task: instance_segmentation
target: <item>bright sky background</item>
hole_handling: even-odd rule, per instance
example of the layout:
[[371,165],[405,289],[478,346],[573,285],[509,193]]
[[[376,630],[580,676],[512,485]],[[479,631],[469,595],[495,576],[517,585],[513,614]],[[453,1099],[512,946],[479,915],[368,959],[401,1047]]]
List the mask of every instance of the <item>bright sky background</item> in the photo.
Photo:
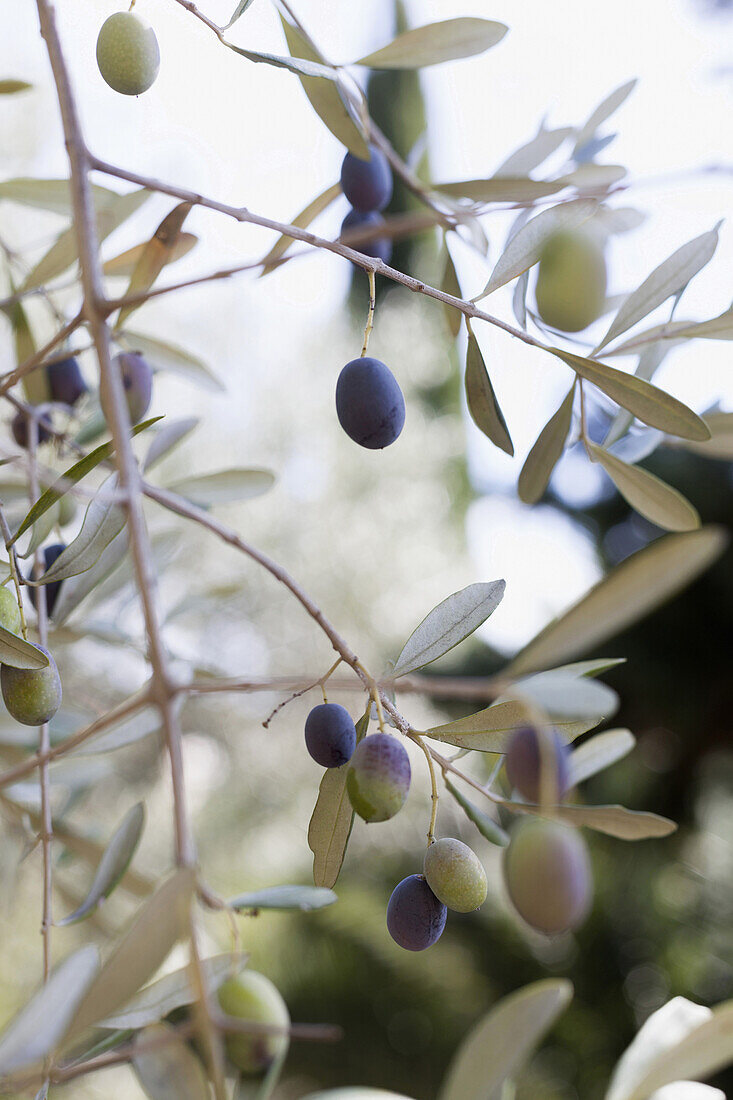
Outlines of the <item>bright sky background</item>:
[[[489,175],[516,145],[532,136],[544,115],[551,126],[582,122],[609,90],[636,75],[640,85],[608,127],[621,135],[600,159],[626,164],[638,186],[617,201],[649,212],[643,228],[612,243],[611,292],[627,291],[675,248],[729,214],[733,189],[731,176],[658,176],[731,161],[731,79],[717,72],[730,64],[733,20],[704,15],[694,0],[616,0],[612,5],[576,0],[495,0],[411,0],[410,11],[415,24],[462,14],[499,18],[512,28],[505,40],[486,56],[430,70],[425,76],[433,169],[437,180]],[[104,85],[95,67],[94,46],[100,23],[121,5],[104,0],[57,0],[59,18],[90,145],[102,157],[285,220],[336,179],[343,151],[308,108],[296,78],[226,52],[204,27],[171,0],[138,0],[137,8],[156,28],[162,53],[161,75],[152,89],[139,99],[118,96]],[[599,575],[592,548],[581,532],[546,508],[531,510],[517,504],[513,487],[529,446],[568,385],[564,368],[494,330],[482,328],[478,333],[518,451],[514,462],[499,454],[469,426],[471,465],[476,477],[505,487],[509,496],[487,495],[472,508],[467,527],[477,577],[505,575],[509,584],[502,615],[488,625],[485,636],[505,649],[517,647]],[[217,317],[226,316],[228,332],[209,337],[201,317],[191,318],[185,295],[165,302],[165,321],[175,326],[177,339],[203,352],[212,338],[220,356],[258,355],[274,339],[280,356],[293,354],[341,311],[349,272],[331,257],[319,256],[288,267],[264,285],[243,278],[215,289]],[[34,80],[41,87],[26,99],[22,118],[13,104],[0,104],[3,174],[62,175],[67,169],[62,143],[49,135],[47,119],[57,117],[32,3],[15,2],[13,31],[0,42],[1,74]],[[336,61],[359,56],[386,40],[387,0],[294,0],[294,6],[325,52]],[[656,381],[700,410],[716,399],[733,408],[730,344],[699,343],[668,357]],[[268,241],[262,232],[197,210],[188,223],[204,243],[175,269],[179,278],[259,255]],[[678,316],[709,317],[730,303],[733,230],[725,223],[717,257],[684,297]],[[252,48],[284,52],[279,26],[269,0],[258,0],[231,33],[234,41]],[[480,289],[486,274],[462,251],[457,258],[468,295]],[[201,7],[219,23],[227,22],[234,0],[201,0]],[[501,215],[486,220],[495,258],[507,226]],[[511,320],[509,298],[500,291],[488,307]],[[217,408],[225,423],[243,396],[235,384],[229,409]],[[157,200],[146,208],[146,226],[167,205]],[[344,210],[337,210],[323,232],[334,231]],[[119,247],[141,239],[139,227]]]

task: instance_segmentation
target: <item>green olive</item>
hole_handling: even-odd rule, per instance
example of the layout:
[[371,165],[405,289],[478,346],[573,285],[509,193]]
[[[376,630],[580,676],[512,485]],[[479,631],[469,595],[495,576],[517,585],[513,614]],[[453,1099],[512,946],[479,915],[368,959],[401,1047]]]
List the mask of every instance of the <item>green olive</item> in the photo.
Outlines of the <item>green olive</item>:
[[103,24],[98,37],[96,51],[97,61],[100,72],[106,83],[116,91],[125,95],[139,95],[150,88],[159,74],[160,56],[156,35],[150,26],[137,14],[128,11],[113,14]]
[[427,849],[424,862],[424,873],[428,885],[439,900],[450,909],[457,912],[466,913],[479,908],[487,897],[487,878],[482,864],[470,847],[455,838],[441,838]]
[[543,321],[552,328],[567,332],[575,332],[584,329],[601,315],[605,300],[607,276],[602,246],[596,238],[581,230],[562,230],[554,233],[545,242],[541,252],[535,293],[538,312]]
[[56,664],[50,653],[44,647],[38,646],[49,658],[49,665],[41,669],[23,669],[4,664],[0,667],[0,685],[5,704],[10,715],[22,724],[33,726],[43,725],[51,719],[59,708],[62,697],[62,687]]
[[[277,1026],[286,1029],[290,1027],[290,1016],[286,1005],[279,991],[267,977],[257,972],[246,970],[240,975],[227,981],[219,988],[218,997],[221,1008],[228,1015],[244,1021]],[[276,1059],[284,1055],[289,1045],[289,1033],[229,1034],[226,1040],[226,1048],[229,1060],[245,1074],[255,1075],[266,1071]]]

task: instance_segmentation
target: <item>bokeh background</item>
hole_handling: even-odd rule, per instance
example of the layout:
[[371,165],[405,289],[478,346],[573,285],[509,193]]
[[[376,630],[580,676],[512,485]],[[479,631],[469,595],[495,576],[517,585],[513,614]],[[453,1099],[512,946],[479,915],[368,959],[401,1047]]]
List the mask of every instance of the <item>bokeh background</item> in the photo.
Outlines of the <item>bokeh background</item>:
[[[161,299],[141,309],[134,328],[185,347],[205,361],[227,389],[199,389],[174,374],[157,375],[153,412],[201,418],[197,432],[159,469],[159,482],[227,466],[263,465],[277,472],[277,487],[263,499],[221,509],[222,516],[294,573],[370,666],[381,670],[430,607],[472,581],[506,577],[508,595],[488,625],[439,668],[447,674],[490,673],[616,562],[660,533],[633,515],[596,471],[572,452],[562,459],[543,504],[531,509],[519,504],[514,486],[527,450],[568,386],[565,368],[495,330],[477,332],[517,448],[514,461],[492,448],[467,419],[461,396],[459,357],[439,305],[380,284],[372,352],[391,365],[407,395],[409,421],[398,446],[376,454],[358,451],[334,423],[332,390],[340,366],[359,352],[366,304],[364,278],[333,255],[299,257],[262,281],[245,275]],[[613,724],[630,726],[640,742],[631,757],[588,785],[588,799],[655,810],[681,822],[675,838],[628,845],[592,834],[597,905],[579,936],[550,943],[520,928],[508,912],[499,875],[499,855],[441,800],[440,829],[472,843],[485,862],[492,887],[481,912],[452,919],[440,943],[425,956],[402,953],[385,934],[384,911],[393,884],[418,868],[429,806],[429,784],[417,757],[411,803],[396,819],[375,829],[355,828],[334,907],[314,915],[241,918],[242,937],[256,967],[277,981],[297,1022],[339,1022],[346,1036],[338,1045],[294,1044],[277,1098],[293,1100],[319,1084],[377,1084],[430,1100],[462,1035],[499,996],[548,973],[569,975],[577,998],[519,1083],[517,1099],[600,1098],[613,1063],[648,1014],[676,993],[708,1004],[733,996],[733,756],[731,752],[733,583],[730,554],[682,596],[602,649],[630,660],[607,675],[624,702]],[[648,215],[640,229],[611,241],[611,292],[631,290],[665,255],[730,212],[733,18],[727,5],[683,0],[523,3],[440,0],[299,0],[297,11],[328,57],[348,61],[388,40],[399,17],[417,24],[462,13],[508,22],[511,34],[489,55],[413,75],[379,75],[368,88],[373,113],[403,155],[424,148],[435,180],[486,176],[540,125],[580,124],[611,89],[636,75],[640,85],[606,130],[620,130],[607,159],[628,165],[630,188],[616,200]],[[173,0],[138,0],[138,10],[156,26],[163,59],[159,80],[140,100],[116,96],[98,77],[93,50],[100,23],[118,6],[106,0],[58,0],[58,14],[89,143],[99,156],[286,221],[337,178],[343,152],[311,111],[296,78],[229,53]],[[310,879],[306,832],[320,774],[301,746],[308,701],[294,701],[265,731],[260,723],[282,696],[270,692],[194,699],[184,708],[186,771],[202,864],[213,887],[225,896],[266,885]],[[250,678],[317,677],[332,663],[328,646],[295,603],[255,566],[201,533],[152,510],[168,646],[182,667]],[[144,797],[149,821],[135,867],[154,880],[170,865],[170,790],[157,730],[137,723],[128,748],[79,760],[68,779],[69,821],[79,834],[103,841],[132,802]],[[140,620],[125,569],[54,638],[70,716],[96,714],[140,685],[145,675]],[[33,81],[34,91],[0,104],[2,177],[67,174],[54,95],[32,3],[0,12],[0,74]],[[22,1004],[39,973],[39,856],[18,824],[3,818],[1,840],[0,1019]],[[698,409],[733,406],[729,345],[707,342],[674,350],[659,371],[658,383]],[[273,241],[265,232],[195,209],[185,226],[202,240],[172,271],[181,279],[262,255]],[[649,464],[693,500],[704,520],[733,525],[730,466],[667,449]],[[717,257],[685,294],[679,316],[711,317],[729,305],[733,236],[724,225]],[[40,255],[61,226],[58,218],[5,205],[0,208],[2,239]],[[92,934],[103,943],[131,914],[136,899],[119,894],[93,923],[54,933],[57,959]],[[265,0],[258,0],[231,32],[237,43],[282,53],[278,16]],[[57,1096],[141,1098],[130,1072],[118,1068],[53,1092]],[[156,196],[104,246],[110,257],[150,235],[171,203]],[[64,913],[89,882],[89,868],[74,850],[59,846],[57,911]],[[438,280],[436,240],[429,234],[396,250],[395,266]],[[408,697],[402,703],[416,727],[428,726],[467,707]],[[453,253],[466,294],[480,291],[486,274],[468,248]],[[494,259],[503,245],[508,216],[494,213],[484,220]],[[206,932],[211,951],[229,947],[227,923],[211,919]],[[316,229],[336,235],[346,203],[323,216]],[[209,0],[204,10],[225,24],[233,0]],[[51,323],[38,302],[30,310],[40,339]],[[510,295],[500,292],[491,308],[510,318]],[[1,331],[4,361],[11,365],[11,335]],[[358,710],[356,695],[332,696]],[[397,187],[394,210],[409,201]]]

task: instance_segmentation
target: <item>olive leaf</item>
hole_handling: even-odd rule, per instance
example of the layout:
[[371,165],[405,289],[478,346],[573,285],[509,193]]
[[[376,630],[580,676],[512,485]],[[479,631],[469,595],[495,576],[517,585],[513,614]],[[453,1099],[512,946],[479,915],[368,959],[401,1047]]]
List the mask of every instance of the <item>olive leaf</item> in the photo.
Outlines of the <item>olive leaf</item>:
[[139,352],[148,360],[154,369],[173,373],[206,390],[220,392],[226,389],[222,383],[200,359],[178,346],[151,336],[126,329],[115,334],[115,338],[130,350]]
[[88,505],[81,528],[77,536],[60,554],[45,573],[33,584],[44,585],[83,573],[95,565],[108,545],[116,538],[126,524],[126,512],[114,499],[112,495],[117,485],[117,476],[113,475],[104,482],[99,491]]
[[161,425],[160,430],[156,432],[145,457],[142,468],[146,472],[155,466],[196,429],[200,421],[195,416]]
[[275,484],[275,475],[269,470],[256,468],[246,469],[240,468],[218,471],[207,474],[189,476],[166,486],[167,490],[183,497],[199,507],[208,508],[218,504],[230,503],[257,497],[269,491]]
[[[98,1023],[98,1027],[111,1030],[139,1029],[162,1020],[177,1008],[193,1003],[196,999],[196,993],[191,987],[191,976],[190,965],[176,970],[145,987],[118,1011]],[[231,953],[214,956],[201,961],[202,970],[207,989],[212,993],[228,978],[237,974],[247,962],[248,955]]]
[[632,751],[636,743],[633,733],[626,729],[612,729],[593,736],[572,751],[569,761],[569,785],[573,787],[612,765]]
[[516,681],[511,691],[521,700],[527,698],[555,718],[577,719],[581,720],[598,716],[608,719],[618,708],[619,703],[618,694],[605,684],[591,678],[569,665],[563,667],[540,672]]
[[555,466],[563,453],[572,422],[575,387],[575,382],[560,406],[542,430],[527,457],[520,473],[518,483],[518,493],[521,500],[526,503],[531,504],[538,502],[544,494]]
[[552,818],[572,827],[587,827],[619,839],[630,841],[665,837],[675,831],[677,826],[674,822],[659,815],[644,811],[633,811],[619,805],[586,806],[568,803],[547,807],[502,799],[500,804],[516,813]]
[[[11,540],[11,545],[27,530],[32,526],[43,513],[60,499],[72,486],[76,484],[101,463],[109,459],[114,452],[114,443],[110,441],[95,449],[68,469],[61,477],[38,498],[25,517]],[[163,418],[158,415],[131,427],[131,435],[135,436]]]
[[0,625],[0,662],[18,668],[36,670],[48,667],[49,663],[49,658],[41,649]]
[[[308,845],[313,854],[313,876],[315,886],[330,889],[335,885],[342,866],[354,819],[354,813],[346,789],[347,764],[337,768],[326,769],[319,787],[319,792],[308,829]],[[367,733],[371,706],[356,725],[358,743]]]
[[705,457],[729,460],[733,459],[733,413],[723,412],[714,412],[705,414],[704,419],[711,432],[711,438],[703,443],[694,443],[689,441],[675,440],[671,441],[675,447],[680,447]]
[[72,1023],[78,1007],[99,971],[99,953],[94,945],[86,945],[64,960],[52,973],[46,983],[14,1017],[0,1036],[0,1077],[23,1069],[33,1067],[41,1063],[56,1050]]
[[392,675],[395,679],[424,667],[448,652],[471,634],[488,619],[502,600],[506,587],[504,579],[495,581],[473,584],[453,594],[436,606],[423,620],[410,636],[397,659]]
[[381,69],[409,69],[426,67],[448,61],[480,54],[497,44],[509,30],[503,23],[477,18],[454,18],[405,31],[386,46],[358,60],[355,64]]
[[272,54],[266,52],[249,50],[227,41],[223,41],[224,45],[236,53],[255,63],[263,63],[287,70],[301,77],[316,79],[334,82],[337,78],[335,69],[330,66],[309,60]]
[[589,442],[590,454],[602,466],[626,501],[638,512],[657,525],[671,531],[690,531],[700,527],[700,517],[696,510],[682,494],[653,474],[639,466],[628,464],[612,453],[594,444]]
[[223,30],[227,30],[243,15],[252,3],[254,0],[239,0],[239,1],[229,21],[224,25]]
[[[444,260],[442,277],[440,283],[440,289],[445,293],[457,298],[462,298],[462,293],[455,266],[450,253],[446,238],[444,242],[443,256]],[[462,320],[462,315],[460,311],[451,306],[447,305],[444,307],[449,331],[455,339],[460,331]]]
[[[306,228],[341,195],[341,187],[339,182],[329,187],[310,203],[292,220],[291,224],[300,228]],[[278,266],[278,262],[285,254],[293,243],[293,238],[286,235],[281,235],[262,261],[263,266],[259,277],[264,277]]]
[[184,936],[188,929],[190,905],[195,887],[195,873],[189,869],[181,869],[168,879],[144,905],[130,928],[124,935],[86,992],[73,1019],[67,1038],[72,1039],[90,1026],[107,1017],[128,1001],[161,965],[176,942]]
[[142,1030],[135,1038],[132,1054],[132,1066],[145,1094],[152,1100],[210,1100],[210,1091],[203,1064],[171,1024],[157,1023]]
[[477,203],[504,202],[528,202],[547,196],[563,189],[566,184],[555,181],[536,181],[527,177],[492,177],[492,178],[443,183],[433,185],[434,190],[460,198],[465,198]]
[[[111,277],[130,277],[150,242],[144,241],[105,262],[103,266],[104,274]],[[166,266],[174,263],[189,253],[196,245],[199,239],[196,235],[186,232],[181,232],[168,252],[165,262]]]
[[550,352],[562,360],[582,378],[594,384],[616,402],[645,423],[671,434],[694,440],[707,440],[710,434],[703,420],[680,401],[648,382],[603,363],[556,348],[548,348]]
[[615,113],[624,102],[633,90],[638,80],[634,78],[623,84],[608,95],[592,113],[586,122],[577,132],[574,153],[576,157],[581,151],[594,137],[599,126]]
[[605,336],[595,350],[599,351],[615,338],[626,331],[673,295],[683,290],[694,276],[712,259],[717,247],[721,221],[713,229],[695,238],[679,248],[652,272],[636,290],[629,295],[620,308]]
[[493,292],[530,268],[539,260],[545,242],[556,230],[574,227],[588,221],[598,209],[598,200],[578,199],[552,207],[539,213],[518,230],[511,238],[496,264],[488,282],[476,301],[480,300]]
[[505,672],[514,676],[578,654],[613,636],[673,596],[720,557],[728,543],[728,535],[723,528],[710,525],[693,532],[664,536],[624,560],[565,613],[542,630],[512,661]]
[[[309,78],[307,74],[301,76],[301,83],[304,91],[316,114],[336,138],[352,153],[361,159],[369,159],[369,154],[367,140],[360,123],[353,117],[344,100],[337,82]],[[316,62],[322,60],[310,42],[305,39],[296,28],[281,16],[281,20],[289,52],[293,57],[306,59]]]
[[479,831],[490,843],[500,846],[506,846],[509,842],[509,835],[486,813],[480,809],[472,802],[464,796],[462,792],[445,776],[444,781],[445,787],[464,811],[466,815]]
[[[177,205],[161,222],[152,237],[145,245],[131,275],[129,284],[124,297],[130,297],[147,291],[153,284],[164,267],[172,261],[174,251],[178,243],[183,225],[192,208],[192,204],[183,202]],[[124,322],[141,303],[125,306],[120,310],[115,327],[120,329]]]
[[554,153],[574,132],[572,127],[565,127],[554,129],[546,129],[543,122],[536,136],[522,145],[503,161],[494,174],[495,177],[525,175],[540,165]]
[[507,454],[513,456],[514,448],[505,419],[497,399],[479,346],[473,332],[469,330],[465,372],[465,386],[468,408],[474,423],[493,443]]
[[338,901],[336,894],[332,890],[318,887],[281,885],[241,894],[227,902],[228,907],[237,910],[293,910],[310,911],[323,908]]
[[4,79],[0,81],[0,94],[5,95],[14,94],[31,89],[33,85],[24,81],[16,79]]
[[[516,729],[526,726],[531,720],[531,715],[526,705],[519,700],[508,700],[497,703],[464,718],[425,730],[425,736],[462,748],[499,754],[504,753]],[[600,723],[603,716],[599,715],[582,721],[561,719],[553,720],[552,724],[564,742],[569,743]]]
[[79,604],[117,569],[127,554],[128,542],[128,531],[124,528],[105,548],[96,563],[82,573],[68,578],[59,590],[53,617],[57,626],[62,626]]
[[439,1092],[438,1100],[493,1100],[500,1096],[504,1084],[523,1067],[544,1035],[570,1002],[573,991],[571,983],[564,979],[548,979],[525,987],[501,1000],[473,1027],[453,1058]]
[[[20,204],[71,217],[73,213],[73,201],[69,179],[14,178],[0,182],[0,200],[7,200]],[[91,189],[97,209],[107,207],[119,197],[119,193],[105,187],[95,186]]]
[[101,858],[88,894],[80,906],[70,914],[56,923],[60,927],[75,923],[90,915],[113,891],[125,873],[139,844],[144,824],[145,814],[143,804],[138,802],[127,813],[113,835]]

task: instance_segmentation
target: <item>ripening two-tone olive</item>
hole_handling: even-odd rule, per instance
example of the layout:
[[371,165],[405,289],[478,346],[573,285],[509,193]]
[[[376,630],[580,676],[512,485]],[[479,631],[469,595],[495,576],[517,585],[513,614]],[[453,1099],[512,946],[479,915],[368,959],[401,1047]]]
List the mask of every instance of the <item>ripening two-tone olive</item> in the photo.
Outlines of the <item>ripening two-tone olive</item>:
[[472,849],[459,840],[452,838],[441,838],[428,847],[424,861],[424,876],[428,885],[439,901],[455,912],[466,913],[478,909],[486,899],[488,888],[486,874],[482,865]]
[[387,927],[390,935],[397,944],[407,950],[414,951],[422,951],[436,943],[444,929],[447,917],[447,907],[435,895],[428,885],[424,876],[415,874],[401,881],[394,890],[390,898],[387,909]]
[[351,152],[347,153],[342,164],[341,175],[341,184],[343,193],[355,211],[362,213],[381,211],[386,207],[392,197],[393,185],[392,171],[384,153],[374,145],[369,147],[370,159],[366,160],[357,157]]
[[539,315],[546,324],[561,331],[574,332],[584,329],[600,316],[604,308],[607,280],[606,264],[601,243],[589,233],[582,230],[558,230],[545,241],[540,256],[535,295]]
[[126,95],[139,95],[150,88],[158,75],[160,63],[160,54],[156,35],[150,26],[136,13],[128,11],[113,14],[103,24],[97,40],[96,54],[99,70],[106,83],[117,92]]
[[244,1074],[255,1075],[265,1072],[275,1060],[285,1054],[289,1045],[290,1017],[287,1006],[276,986],[266,976],[254,971],[246,970],[241,974],[226,981],[218,990],[218,1001],[224,1013],[239,1020],[282,1028],[281,1033],[229,1033],[225,1042],[227,1054],[231,1062]]
[[[149,364],[141,354],[134,352],[122,352],[115,357],[114,364],[120,372],[131,424],[137,424],[148,410],[152,397],[153,372]],[[106,380],[103,380],[100,390],[100,401],[107,423],[111,420],[109,407]]]
[[509,845],[504,851],[503,868],[505,882],[510,899],[520,916],[534,929],[549,935],[562,933],[578,928],[588,914],[592,899],[592,878],[589,854],[583,838],[577,831],[553,821],[527,819],[514,828]]
[[9,713],[14,719],[24,725],[37,726],[43,725],[52,718],[60,706],[62,697],[62,687],[55,661],[46,648],[38,646],[49,657],[49,664],[41,669],[23,669],[4,664],[0,667],[0,685],[4,702]]
[[21,622],[19,606],[15,597],[8,587],[2,586],[0,589],[0,626],[14,634],[19,634],[21,629]]
[[381,361],[368,357],[361,357],[350,362],[343,368],[339,376],[336,389],[336,408],[339,421],[346,434],[359,445],[369,449],[381,449],[393,443],[401,433],[405,420],[405,404],[402,392],[393,374]]
[[411,777],[410,761],[407,752],[397,738],[388,734],[378,733],[367,737],[356,747],[347,771],[347,792],[352,806],[356,813],[367,822],[381,822],[392,818],[403,806],[408,794]]
[[305,736],[306,746],[311,757],[323,767],[329,768],[340,767],[351,759],[356,746],[356,730],[354,722],[346,709],[339,704],[325,703],[312,708],[306,720],[305,727]]
[[[513,734],[509,743],[505,757],[505,765],[507,777],[511,785],[529,802],[535,803],[539,802],[541,786],[540,780],[543,757],[537,730],[532,727],[522,727]],[[544,747],[548,755],[547,762],[554,765],[554,779],[558,799],[562,799],[567,792],[570,784],[569,761],[569,750],[557,731],[553,729],[549,736],[548,744]]]
[[78,361],[75,357],[71,356],[65,359],[50,363],[46,366],[46,375],[52,400],[72,407],[86,393],[88,388],[81,373]]

